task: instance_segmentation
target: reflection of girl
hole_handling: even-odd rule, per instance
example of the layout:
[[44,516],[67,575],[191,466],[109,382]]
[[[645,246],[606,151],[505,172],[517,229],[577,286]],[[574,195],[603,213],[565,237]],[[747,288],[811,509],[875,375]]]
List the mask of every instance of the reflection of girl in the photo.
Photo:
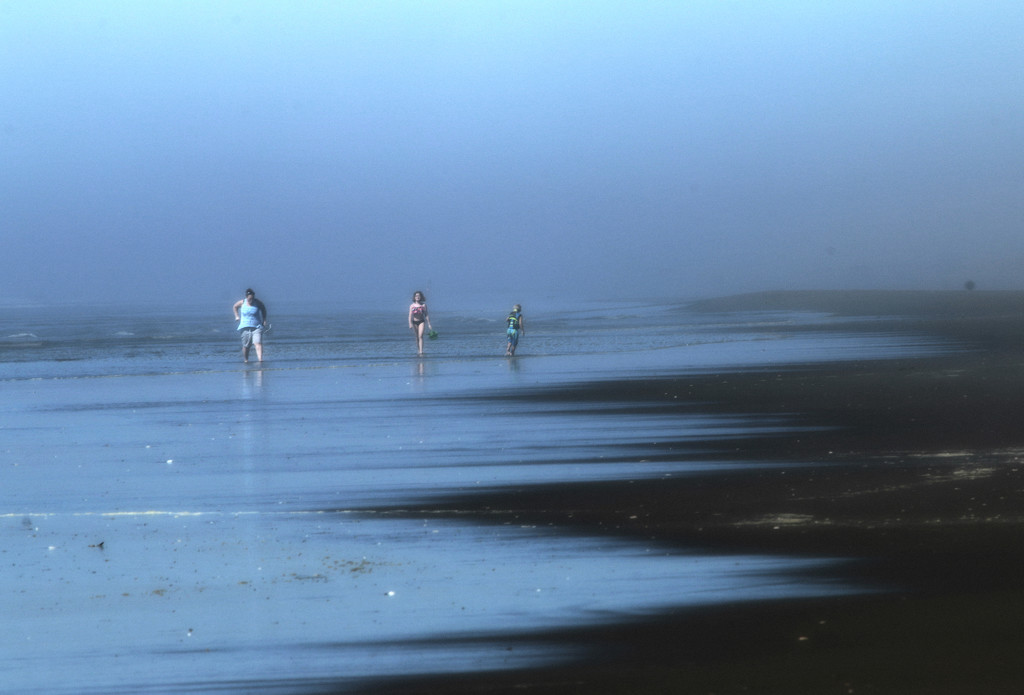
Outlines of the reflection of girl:
[[428,313],[425,297],[422,292],[416,291],[413,296],[411,305],[410,305],[408,318],[409,328],[414,331],[416,338],[418,354],[423,355],[423,337],[425,327],[432,330]]

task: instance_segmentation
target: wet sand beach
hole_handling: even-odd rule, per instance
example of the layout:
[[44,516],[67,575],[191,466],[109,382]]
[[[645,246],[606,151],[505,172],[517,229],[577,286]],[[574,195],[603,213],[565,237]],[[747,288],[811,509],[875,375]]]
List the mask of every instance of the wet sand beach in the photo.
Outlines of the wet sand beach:
[[445,337],[416,359],[402,323],[390,331],[387,314],[354,317],[344,341],[309,315],[280,311],[269,365],[240,364],[235,342],[210,330],[201,310],[153,325],[146,312],[97,310],[70,335],[59,314],[15,313],[0,344],[0,464],[5,472],[0,497],[0,692],[74,693],[554,693],[1006,693],[1019,691],[1022,611],[1020,378],[1024,293],[772,293],[685,303],[624,302],[538,316],[516,359],[505,359],[500,325],[473,314],[445,317]]
[[764,293],[699,302],[691,308],[709,312],[803,310],[847,316],[855,330],[936,335],[955,348],[943,354],[922,357],[813,363],[706,373],[601,381],[494,396],[589,409],[602,404],[608,412],[714,413],[785,421],[799,426],[758,435],[663,439],[638,456],[779,464],[658,479],[516,486],[477,494],[462,494],[390,514],[468,518],[498,525],[548,525],[582,534],[650,540],[721,553],[762,553],[850,560],[826,570],[870,588],[870,593],[684,608],[605,627],[568,627],[530,636],[530,642],[583,645],[581,658],[559,667],[375,683],[376,692],[415,693],[1018,693],[1024,685],[1024,428],[1024,293],[946,292]]

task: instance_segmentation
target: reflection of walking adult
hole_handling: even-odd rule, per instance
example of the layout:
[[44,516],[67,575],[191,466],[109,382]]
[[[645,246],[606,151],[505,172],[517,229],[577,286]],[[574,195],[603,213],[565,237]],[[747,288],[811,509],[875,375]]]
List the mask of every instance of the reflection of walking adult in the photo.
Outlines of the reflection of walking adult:
[[262,337],[267,319],[267,311],[265,306],[255,295],[253,289],[247,289],[243,300],[236,302],[233,307],[235,319],[239,321],[238,329],[241,333],[243,361],[248,362],[250,346],[255,346],[257,359],[262,363],[263,355]]
[[506,320],[507,330],[507,343],[506,356],[513,356],[517,347],[520,336],[525,333],[525,321],[522,312],[521,305],[516,304]]
[[423,355],[423,338],[425,327],[432,330],[428,313],[425,297],[421,291],[416,291],[413,296],[409,311],[408,318],[409,328],[413,330],[416,338],[418,354]]

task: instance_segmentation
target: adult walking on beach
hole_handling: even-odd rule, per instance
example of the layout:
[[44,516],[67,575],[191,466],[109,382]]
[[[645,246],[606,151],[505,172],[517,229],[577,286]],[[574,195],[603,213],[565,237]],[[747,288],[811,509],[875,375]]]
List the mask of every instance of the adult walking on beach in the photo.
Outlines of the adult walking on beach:
[[241,333],[243,362],[248,362],[250,347],[255,346],[257,360],[263,362],[263,354],[262,337],[267,324],[267,311],[263,302],[256,298],[254,291],[250,288],[246,290],[244,299],[237,302],[233,305],[234,317],[239,322],[238,329]]
[[419,355],[423,355],[423,337],[425,328],[432,330],[428,313],[425,296],[420,291],[416,291],[413,295],[411,304],[409,309],[408,320],[409,327],[415,334],[417,345],[417,350]]
[[514,356],[520,336],[525,333],[525,321],[522,312],[522,305],[516,304],[506,320],[507,330],[507,343],[506,356]]

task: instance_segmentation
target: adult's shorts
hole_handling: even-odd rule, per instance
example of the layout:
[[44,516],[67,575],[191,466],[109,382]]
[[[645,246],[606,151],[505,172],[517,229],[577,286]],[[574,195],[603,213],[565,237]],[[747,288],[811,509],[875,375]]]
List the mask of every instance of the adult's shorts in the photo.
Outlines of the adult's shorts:
[[242,347],[248,347],[254,344],[261,344],[262,342],[263,327],[261,325],[256,327],[249,327],[241,329]]

